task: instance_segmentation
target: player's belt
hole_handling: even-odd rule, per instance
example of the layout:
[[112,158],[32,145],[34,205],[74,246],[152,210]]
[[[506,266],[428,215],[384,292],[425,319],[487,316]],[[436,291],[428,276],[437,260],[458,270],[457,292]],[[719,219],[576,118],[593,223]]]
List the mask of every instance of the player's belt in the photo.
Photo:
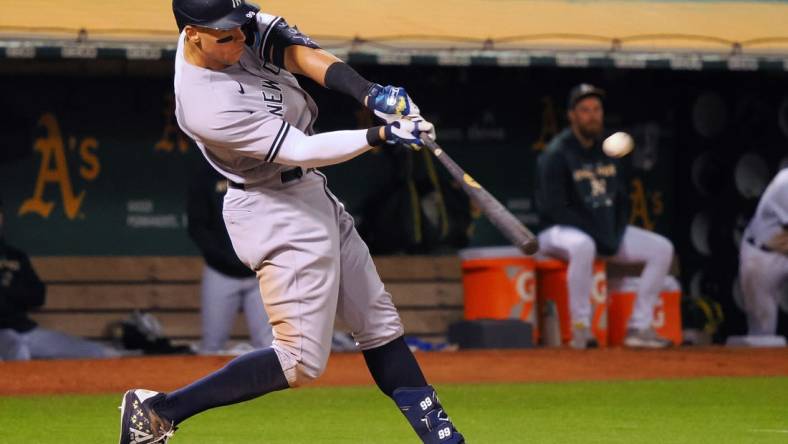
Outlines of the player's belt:
[[753,246],[763,251],[768,252],[772,252],[775,250],[773,250],[767,246],[763,245],[758,245],[752,237],[749,237],[745,240]]
[[[281,182],[284,184],[301,178],[305,174],[315,169],[311,168],[304,170],[299,167],[295,167],[295,168],[283,171],[280,175]],[[228,181],[228,186],[232,188],[243,190],[246,188],[246,184],[237,183],[232,181]]]

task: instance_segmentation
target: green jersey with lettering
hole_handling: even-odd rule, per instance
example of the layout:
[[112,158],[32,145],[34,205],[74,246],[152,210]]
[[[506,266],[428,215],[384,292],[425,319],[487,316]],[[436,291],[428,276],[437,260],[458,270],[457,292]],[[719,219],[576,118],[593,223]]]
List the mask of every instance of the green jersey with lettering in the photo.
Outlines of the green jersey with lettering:
[[572,131],[567,128],[553,139],[538,160],[537,189],[537,201],[543,225],[567,225],[576,227],[591,236],[595,242],[599,253],[603,255],[611,255],[616,253],[627,224],[629,209],[628,198],[620,160],[608,157],[602,150],[600,141],[596,141],[592,147],[586,148],[582,146]]

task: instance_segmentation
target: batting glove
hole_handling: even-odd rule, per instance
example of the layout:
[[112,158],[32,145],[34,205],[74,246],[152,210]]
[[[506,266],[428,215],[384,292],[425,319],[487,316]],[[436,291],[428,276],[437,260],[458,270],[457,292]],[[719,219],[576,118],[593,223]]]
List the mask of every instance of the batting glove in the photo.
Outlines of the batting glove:
[[413,115],[417,115],[421,112],[418,107],[412,100],[407,93],[405,88],[392,86],[382,86],[378,84],[372,84],[368,92],[366,101],[367,107],[371,109],[377,117],[389,124],[406,116]]
[[394,121],[384,127],[385,142],[390,145],[403,145],[415,150],[419,150],[424,145],[420,136],[425,135],[433,140],[437,139],[433,124],[418,116],[409,116],[409,117]]

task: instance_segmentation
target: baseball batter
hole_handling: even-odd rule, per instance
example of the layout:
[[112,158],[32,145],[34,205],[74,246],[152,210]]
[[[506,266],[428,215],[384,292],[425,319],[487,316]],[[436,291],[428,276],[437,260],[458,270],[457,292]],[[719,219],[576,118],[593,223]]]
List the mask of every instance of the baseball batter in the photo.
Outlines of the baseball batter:
[[556,136],[538,160],[537,199],[542,220],[548,227],[538,234],[541,252],[568,261],[567,279],[573,336],[570,345],[576,348],[585,348],[594,344],[590,329],[592,312],[589,298],[593,281],[593,262],[598,254],[612,262],[645,264],[640,280],[640,284],[624,342],[627,346],[656,348],[669,346],[670,342],[658,336],[651,326],[654,306],[658,301],[659,293],[673,258],[673,246],[669,240],[657,234],[627,224],[629,206],[626,185],[623,179],[621,159],[608,157],[602,150],[601,141],[604,130],[603,91],[588,84],[581,84],[571,90],[567,106],[570,126]]
[[748,334],[752,336],[760,336],[775,335],[777,331],[778,309],[781,299],[788,298],[788,169],[782,169],[771,182],[762,195],[755,214],[745,229],[740,248],[740,262],[739,267],[745,310],[747,316]]
[[[370,83],[280,17],[260,13],[258,8],[241,0],[173,0],[173,10],[181,33],[175,63],[176,117],[183,131],[195,140],[208,162],[228,180],[230,187],[224,200],[224,219],[236,253],[243,263],[256,272],[274,334],[273,346],[238,357],[218,371],[174,392],[162,393],[139,389],[126,391],[121,408],[120,444],[166,442],[181,422],[206,409],[245,401],[277,390],[301,386],[319,377],[327,365],[335,316],[340,316],[351,328],[373,378],[384,393],[392,398],[424,443],[463,443],[464,439],[451,422],[402,337],[404,330],[390,294],[385,290],[366,247],[354,228],[353,221],[337,198],[328,190],[325,177],[315,168],[346,161],[378,145],[421,146],[420,136],[435,137],[432,125],[418,117],[418,109],[403,89]],[[317,107],[292,74],[302,74],[324,86],[351,95],[388,122],[372,129],[314,134],[312,126],[317,116]]]

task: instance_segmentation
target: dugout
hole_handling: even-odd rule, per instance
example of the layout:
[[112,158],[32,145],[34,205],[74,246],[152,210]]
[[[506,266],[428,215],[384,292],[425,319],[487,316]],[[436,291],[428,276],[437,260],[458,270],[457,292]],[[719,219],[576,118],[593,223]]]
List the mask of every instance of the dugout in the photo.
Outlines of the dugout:
[[[722,304],[726,318],[719,336],[743,333],[743,317],[736,307],[737,242],[764,186],[788,155],[788,38],[783,30],[788,18],[788,5],[771,2],[506,2],[491,10],[484,1],[431,1],[431,14],[406,20],[392,12],[375,28],[370,28],[371,4],[268,2],[265,7],[285,17],[377,82],[406,85],[425,113],[437,125],[442,146],[531,228],[539,227],[531,192],[535,159],[550,137],[564,125],[565,95],[579,81],[591,82],[607,90],[607,124],[632,132],[639,147],[633,155],[633,223],[665,234],[677,245],[677,272],[687,296],[707,297]],[[139,1],[132,12],[121,2],[39,2],[5,6],[0,22],[0,95],[5,109],[25,117],[33,128],[28,150],[14,149],[0,169],[0,188],[9,211],[8,237],[36,257],[126,256],[167,257],[197,255],[185,232],[183,199],[190,162],[200,161],[175,126],[171,110],[171,71],[175,34],[167,2]],[[453,254],[460,247],[494,245],[502,241],[425,153],[392,154],[381,151],[326,170],[335,192],[344,199],[376,254]],[[370,119],[351,99],[311,87],[321,108],[318,130],[364,127]],[[50,178],[37,191],[44,161]],[[113,9],[117,14],[102,14],[99,10]],[[32,11],[52,11],[42,17]],[[780,329],[786,334],[785,314]]]

